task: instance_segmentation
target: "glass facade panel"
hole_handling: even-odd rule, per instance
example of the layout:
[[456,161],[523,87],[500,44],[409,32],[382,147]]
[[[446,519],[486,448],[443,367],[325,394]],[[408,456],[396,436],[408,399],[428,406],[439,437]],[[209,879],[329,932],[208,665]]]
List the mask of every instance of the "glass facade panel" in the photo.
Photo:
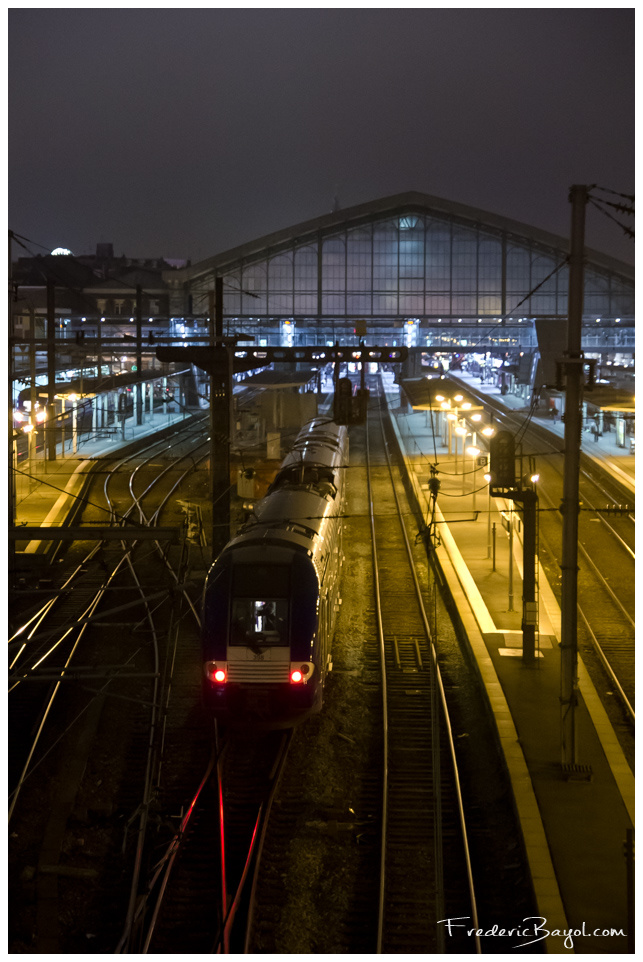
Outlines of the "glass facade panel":
[[294,268],[294,291],[313,293],[317,290],[318,269],[317,260],[317,250],[313,247],[298,248],[295,253]]
[[309,315],[314,315],[317,311],[317,294],[296,294],[294,298],[294,303],[293,314],[298,315],[306,314]]
[[322,294],[322,311],[324,315],[332,316],[345,314],[345,297],[343,296]]
[[293,298],[291,294],[284,293],[284,294],[271,291],[268,300],[267,313],[279,315],[292,315]]
[[397,296],[383,294],[377,293],[373,293],[373,314],[378,315],[397,314]]
[[350,314],[371,314],[371,296],[370,292],[366,294],[349,294],[347,297],[347,312]]
[[450,296],[447,294],[427,294],[425,297],[425,310],[427,315],[440,317],[441,316],[449,317],[451,311]]
[[[410,213],[356,227],[334,228],[336,233],[323,238],[320,258],[316,241],[252,262],[240,264],[224,276],[224,312],[229,316],[307,317],[311,326],[321,310],[321,318],[384,316],[441,318],[445,324],[458,318],[500,316],[504,307],[507,316],[518,318],[536,314],[567,315],[568,265],[555,269],[565,256],[564,251],[549,250],[534,240],[522,239],[483,226],[468,226],[447,215]],[[589,265],[585,275],[585,316],[631,318],[634,311],[634,285],[625,278]],[[207,314],[210,280],[201,278],[198,289],[192,290],[193,310]]]
[[345,287],[346,267],[346,249],[343,239],[331,238],[323,242],[322,253],[322,291],[343,291]]
[[478,253],[478,281],[477,288],[479,293],[485,292],[495,294],[500,298],[502,286],[502,246],[500,241],[496,239],[486,239],[481,236],[479,240]]
[[496,295],[481,294],[478,298],[478,309],[477,313],[480,315],[491,315],[496,316],[502,314],[502,299],[500,293]]
[[413,296],[400,294],[399,299],[399,313],[402,315],[410,315],[422,314],[424,311],[424,296]]

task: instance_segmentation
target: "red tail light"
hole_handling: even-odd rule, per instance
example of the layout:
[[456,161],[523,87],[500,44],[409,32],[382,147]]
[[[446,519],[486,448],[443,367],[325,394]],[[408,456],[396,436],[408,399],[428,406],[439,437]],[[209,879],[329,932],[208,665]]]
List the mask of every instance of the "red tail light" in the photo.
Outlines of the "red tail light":
[[225,668],[217,666],[216,662],[212,661],[207,661],[204,666],[205,674],[208,680],[212,682],[223,683],[226,681],[227,675]]
[[290,676],[291,682],[296,683],[301,683],[303,676],[300,670],[297,669],[292,671]]

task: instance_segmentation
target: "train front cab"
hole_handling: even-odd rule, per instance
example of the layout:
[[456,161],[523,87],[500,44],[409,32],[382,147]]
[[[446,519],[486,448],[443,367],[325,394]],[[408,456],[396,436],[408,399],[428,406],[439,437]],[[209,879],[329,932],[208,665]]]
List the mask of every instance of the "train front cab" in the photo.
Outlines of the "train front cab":
[[237,724],[290,724],[321,706],[321,689],[325,667],[325,634],[322,623],[318,626],[319,587],[313,562],[304,551],[261,545],[242,547],[223,555],[209,574],[204,596],[203,645],[204,666],[203,697],[205,708],[216,716]]

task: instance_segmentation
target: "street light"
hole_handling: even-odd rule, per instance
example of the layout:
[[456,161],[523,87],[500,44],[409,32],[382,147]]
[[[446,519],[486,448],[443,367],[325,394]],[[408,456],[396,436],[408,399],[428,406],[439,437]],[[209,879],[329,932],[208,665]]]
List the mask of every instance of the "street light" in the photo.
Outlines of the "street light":
[[476,458],[481,454],[480,449],[473,445],[466,448],[467,452],[472,457],[472,494],[473,496],[472,509],[474,513],[476,509],[476,481],[475,477],[476,471]]
[[487,537],[487,549],[488,551],[487,558],[491,558],[491,492],[491,473],[484,473],[484,479],[488,485],[488,514]]
[[77,405],[78,397],[75,393],[71,393],[68,398],[72,403],[72,452],[77,453]]

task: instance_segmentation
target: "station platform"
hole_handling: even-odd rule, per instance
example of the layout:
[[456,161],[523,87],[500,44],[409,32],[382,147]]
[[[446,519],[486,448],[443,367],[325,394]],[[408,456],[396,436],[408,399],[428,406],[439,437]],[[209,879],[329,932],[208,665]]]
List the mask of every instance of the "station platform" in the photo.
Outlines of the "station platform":
[[[514,791],[544,931],[574,930],[575,936],[552,935],[542,941],[547,953],[626,954],[632,951],[632,933],[628,942],[628,896],[624,842],[634,823],[634,778],[596,690],[579,655],[580,703],[578,710],[578,774],[573,778],[563,772],[561,757],[560,660],[560,608],[542,569],[539,574],[539,653],[533,668],[522,662],[522,547],[519,536],[514,536],[513,597],[509,595],[509,539],[501,523],[500,511],[510,506],[490,497],[479,467],[475,496],[470,465],[463,476],[461,455],[458,467],[439,436],[434,439],[425,410],[414,413],[393,392],[388,399],[399,439],[420,506],[428,505],[429,465],[439,459],[441,488],[437,500],[440,541],[436,553],[486,688]],[[592,455],[616,464],[634,487],[633,466],[629,472],[628,455],[610,450],[609,439],[590,440],[582,445]],[[505,407],[522,407],[525,402],[487,386],[486,393],[496,393]],[[491,521],[496,522],[496,562],[494,571],[489,533]],[[471,386],[484,391],[476,377]],[[614,930],[622,934],[593,935]],[[465,374],[460,380],[465,387],[469,380]]]
[[[618,445],[615,431],[608,431],[597,437],[589,431],[583,431],[581,438],[581,450],[587,455],[600,461],[609,468],[616,478],[634,495],[635,491],[635,454],[630,451],[628,438],[626,448]],[[463,387],[470,388],[494,398],[507,408],[527,416],[530,406],[526,400],[513,394],[502,395],[497,386],[482,382],[479,377],[465,372],[449,372],[449,379],[461,383]],[[536,416],[531,419],[536,423],[541,425],[564,440],[564,423],[559,419],[553,420],[547,417]]]

